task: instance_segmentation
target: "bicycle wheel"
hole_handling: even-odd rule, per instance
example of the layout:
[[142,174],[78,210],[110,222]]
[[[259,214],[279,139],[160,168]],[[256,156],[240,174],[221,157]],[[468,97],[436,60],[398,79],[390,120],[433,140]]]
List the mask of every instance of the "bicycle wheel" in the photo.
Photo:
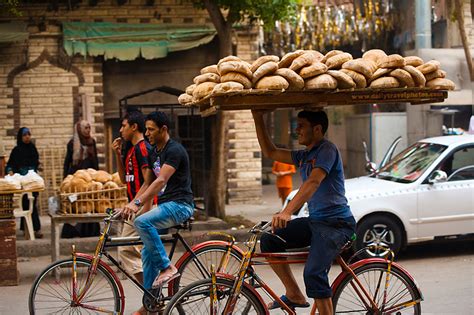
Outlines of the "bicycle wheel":
[[[361,283],[383,313],[392,311],[393,314],[396,307],[418,300],[421,296],[416,285],[410,277],[402,270],[397,267],[392,265],[390,276],[389,284],[386,290],[387,295],[385,299],[385,304],[383,303],[386,277],[387,273],[387,264],[375,262],[363,265],[354,270],[354,272]],[[371,309],[366,307],[357,294],[352,285],[352,283],[357,286],[349,273],[334,290],[333,299],[333,304],[335,313],[342,314],[354,313],[363,314],[377,314]],[[419,302],[417,304],[397,310],[395,314],[421,314],[421,307]]]
[[[210,276],[210,270],[211,264],[214,264],[217,269],[223,256],[227,251],[227,247],[222,244],[209,244],[195,251],[196,257],[190,255],[177,267],[181,275],[180,277],[173,282],[173,295],[177,293],[182,288],[197,280],[209,278]],[[232,247],[228,263],[226,269],[220,272],[232,275],[236,275],[239,270],[242,259],[242,255],[241,252]],[[199,260],[209,273],[204,273],[200,268],[200,264],[195,260]]]
[[[210,292],[212,284],[211,279],[203,279],[192,283],[181,290],[171,299],[166,308],[164,314],[170,315],[177,314],[210,314]],[[234,314],[265,314],[265,307],[261,302],[257,295],[246,287],[242,287],[241,293],[234,309]],[[233,280],[222,278],[217,278],[217,315],[222,313],[233,286]]]
[[[103,267],[99,265],[93,281],[89,289],[79,305],[75,305],[72,300],[72,265],[73,263],[72,258],[55,262],[46,268],[36,279],[30,291],[29,302],[29,306],[30,314],[75,313],[81,314],[96,313],[100,309],[107,313],[119,313],[123,311],[123,307],[119,289],[117,284],[111,274]],[[80,291],[85,283],[88,275],[88,270],[91,265],[91,260],[77,256],[76,262],[77,270],[77,287]]]

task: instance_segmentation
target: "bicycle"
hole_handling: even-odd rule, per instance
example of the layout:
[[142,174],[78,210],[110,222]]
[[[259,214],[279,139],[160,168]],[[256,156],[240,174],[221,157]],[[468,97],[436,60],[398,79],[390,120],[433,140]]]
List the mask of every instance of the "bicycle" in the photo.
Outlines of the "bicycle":
[[[269,311],[260,294],[256,291],[256,287],[260,288],[269,296],[280,304],[281,308],[289,314],[296,314],[295,310],[286,305],[270,287],[256,274],[253,265],[284,264],[304,263],[308,255],[308,251],[302,251],[278,253],[255,253],[258,237],[260,233],[265,233],[271,223],[262,222],[253,227],[249,232],[251,236],[247,242],[248,249],[245,253],[237,276],[213,272],[210,278],[199,280],[189,285],[176,294],[167,305],[165,314],[261,314],[269,314]],[[332,283],[334,313],[339,314],[351,313],[362,314],[383,314],[400,313],[421,314],[420,304],[423,299],[421,292],[412,276],[391,258],[368,258],[349,265],[352,258],[360,253],[356,253],[346,263],[339,254],[336,260],[343,270]],[[344,249],[350,248],[352,241],[344,245]],[[288,260],[272,260],[276,258],[287,258]]]
[[[73,245],[71,258],[57,261],[45,268],[37,277],[30,291],[29,300],[29,306],[30,314],[36,314],[73,311],[82,312],[80,310],[116,314],[122,314],[125,309],[125,294],[120,280],[115,272],[102,258],[103,255],[143,292],[143,305],[149,312],[157,312],[163,310],[165,302],[181,288],[197,279],[210,277],[210,265],[218,265],[220,271],[233,273],[237,271],[243,256],[242,250],[234,245],[235,239],[231,236],[228,241],[212,240],[201,243],[191,247],[179,232],[183,230],[191,230],[193,218],[182,224],[171,228],[177,231],[170,236],[161,235],[163,243],[171,243],[171,248],[169,254],[171,260],[179,242],[186,250],[175,264],[181,275],[169,283],[167,287],[167,296],[160,290],[146,290],[132,275],[131,276],[107,250],[112,247],[139,245],[143,244],[138,237],[110,237],[112,222],[117,221],[109,209],[109,216],[104,219],[104,228],[100,236],[93,255],[76,252]],[[222,235],[218,232],[212,232],[208,235]]]

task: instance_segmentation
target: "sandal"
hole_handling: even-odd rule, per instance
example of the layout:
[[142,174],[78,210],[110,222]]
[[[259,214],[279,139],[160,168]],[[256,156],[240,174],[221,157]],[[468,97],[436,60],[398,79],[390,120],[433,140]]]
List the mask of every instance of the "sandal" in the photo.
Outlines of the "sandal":
[[[287,295],[283,295],[279,297],[286,305],[292,309],[295,309],[296,307],[303,308],[307,308],[311,305],[307,302],[301,304],[290,301],[286,296]],[[282,307],[278,301],[275,300],[269,304],[268,307],[269,310],[280,308],[282,308]]]
[[181,275],[179,272],[176,272],[176,273],[168,275],[168,276],[161,277],[161,280],[160,277],[162,275],[158,275],[154,281],[152,285],[152,289],[158,289],[163,287],[163,285],[164,285],[175,279]]

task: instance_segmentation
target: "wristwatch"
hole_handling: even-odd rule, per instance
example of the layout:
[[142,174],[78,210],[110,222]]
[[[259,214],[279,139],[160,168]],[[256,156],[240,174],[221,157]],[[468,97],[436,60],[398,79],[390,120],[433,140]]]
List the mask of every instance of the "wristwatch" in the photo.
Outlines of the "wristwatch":
[[138,207],[142,206],[142,203],[140,199],[135,199],[134,202],[134,204]]

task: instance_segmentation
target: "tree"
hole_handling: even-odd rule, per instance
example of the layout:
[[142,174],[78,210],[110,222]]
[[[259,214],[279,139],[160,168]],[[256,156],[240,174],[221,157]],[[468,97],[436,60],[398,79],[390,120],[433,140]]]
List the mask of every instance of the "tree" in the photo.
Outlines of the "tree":
[[455,0],[455,12],[460,32],[462,42],[469,70],[471,83],[472,82],[474,82],[474,70],[472,56],[471,56],[469,44],[467,38],[464,20],[464,5],[463,0]]
[[[202,1],[193,0],[194,4],[199,8],[206,9],[216,29],[219,40],[219,55],[221,58],[232,54],[232,28],[236,22],[240,22],[246,19],[251,22],[259,20],[263,22],[265,26],[274,27],[275,21],[288,19],[295,10],[298,0],[200,0]],[[211,169],[209,197],[207,202],[208,214],[221,218],[225,217],[225,197],[227,189],[225,171],[226,173],[225,143],[226,129],[228,118],[226,112],[218,112],[213,128],[213,133],[215,140],[213,144],[212,156],[214,157]]]

